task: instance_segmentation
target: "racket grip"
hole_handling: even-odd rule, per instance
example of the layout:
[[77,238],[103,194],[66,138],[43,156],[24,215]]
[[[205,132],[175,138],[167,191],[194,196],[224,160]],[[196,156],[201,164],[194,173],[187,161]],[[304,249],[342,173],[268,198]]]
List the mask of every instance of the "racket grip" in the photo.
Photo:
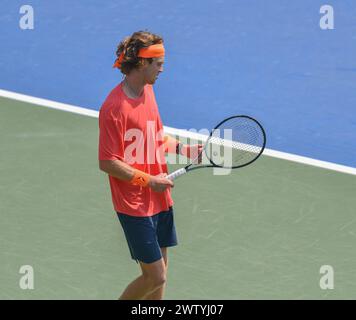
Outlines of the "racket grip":
[[168,175],[166,178],[171,180],[172,181],[179,177],[179,176],[183,175],[187,172],[185,168],[180,168],[182,169],[179,169]]

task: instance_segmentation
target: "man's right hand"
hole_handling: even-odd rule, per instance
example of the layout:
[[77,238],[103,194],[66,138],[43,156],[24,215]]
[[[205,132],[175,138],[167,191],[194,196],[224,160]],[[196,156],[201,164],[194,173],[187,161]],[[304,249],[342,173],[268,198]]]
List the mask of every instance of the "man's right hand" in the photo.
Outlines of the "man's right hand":
[[155,191],[158,192],[162,192],[166,190],[166,189],[170,187],[174,187],[174,185],[172,181],[166,178],[167,174],[163,173],[160,174],[156,176],[152,176],[150,177],[149,186],[151,188]]

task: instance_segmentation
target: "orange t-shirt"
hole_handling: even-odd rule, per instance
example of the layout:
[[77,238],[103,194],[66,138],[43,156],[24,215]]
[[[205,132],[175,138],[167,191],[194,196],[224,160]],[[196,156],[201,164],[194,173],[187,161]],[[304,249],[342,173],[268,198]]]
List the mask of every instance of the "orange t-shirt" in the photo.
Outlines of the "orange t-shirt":
[[[158,110],[152,86],[146,84],[142,95],[136,99],[132,99],[126,96],[122,88],[122,84],[119,85],[113,89],[106,99],[99,112],[99,160],[121,160],[133,167],[154,176],[159,174],[168,172],[164,154],[163,131],[163,127]],[[162,211],[168,210],[173,204],[171,196],[170,188],[161,193],[153,191],[151,188],[134,185],[127,181],[121,180],[115,177],[109,176],[110,185],[114,209],[119,212],[134,216],[151,216]]]

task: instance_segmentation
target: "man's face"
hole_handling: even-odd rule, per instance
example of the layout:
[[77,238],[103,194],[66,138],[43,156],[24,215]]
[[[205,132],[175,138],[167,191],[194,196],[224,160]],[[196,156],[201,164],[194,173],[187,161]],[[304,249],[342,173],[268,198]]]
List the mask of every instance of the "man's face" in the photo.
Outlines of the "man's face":
[[154,84],[158,77],[159,73],[163,72],[164,57],[159,57],[161,58],[153,58],[153,60],[151,64],[147,62],[146,63],[143,68],[144,75],[145,79],[145,82],[152,85],[153,84]]

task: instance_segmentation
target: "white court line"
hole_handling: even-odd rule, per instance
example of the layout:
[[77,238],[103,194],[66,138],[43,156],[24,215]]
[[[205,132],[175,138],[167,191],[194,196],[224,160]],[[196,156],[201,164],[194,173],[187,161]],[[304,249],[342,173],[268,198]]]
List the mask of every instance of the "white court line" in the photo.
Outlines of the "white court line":
[[16,100],[25,102],[50,108],[69,112],[98,118],[99,112],[97,111],[71,105],[57,102],[45,99],[30,96],[21,94],[0,89],[0,97],[3,97]]
[[[99,112],[97,111],[62,103],[40,98],[34,97],[0,89],[0,97],[3,97],[25,102],[50,108],[74,113],[88,116],[98,118]],[[356,175],[356,168],[310,158],[288,153],[278,151],[266,148],[263,154],[272,157],[295,162],[340,172],[353,175]],[[175,128],[164,126],[164,131],[169,134],[176,135],[188,138],[200,140],[207,136],[200,134]]]

